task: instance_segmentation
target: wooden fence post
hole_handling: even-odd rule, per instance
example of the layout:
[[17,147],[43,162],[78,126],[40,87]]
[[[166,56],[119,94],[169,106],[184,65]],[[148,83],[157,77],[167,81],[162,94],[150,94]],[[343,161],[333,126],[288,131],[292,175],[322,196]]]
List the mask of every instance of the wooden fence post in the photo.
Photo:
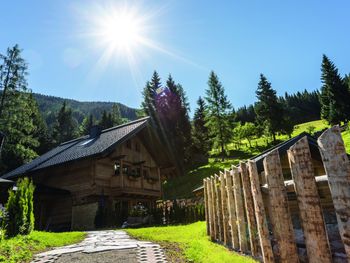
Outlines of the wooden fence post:
[[240,165],[242,180],[243,187],[243,191],[245,203],[247,219],[249,232],[250,247],[251,253],[254,257],[258,255],[258,249],[259,243],[257,232],[257,227],[255,217],[254,205],[253,200],[251,189],[251,186],[248,173],[246,164],[242,162],[241,161]]
[[233,185],[231,172],[227,170],[225,170],[226,188],[227,194],[228,200],[227,198],[229,216],[229,220],[231,239],[232,247],[237,250],[239,247],[238,233],[236,220],[235,199],[233,189]]
[[328,182],[337,218],[340,235],[342,239],[349,262],[350,262],[350,164],[349,162],[339,128],[340,127],[336,126],[327,130],[319,137],[318,142],[325,170],[328,177]]
[[203,179],[203,188],[204,194],[205,216],[206,223],[207,235],[210,235],[210,226],[209,211],[208,199],[207,184],[207,180],[205,179]]
[[228,233],[228,214],[227,199],[226,182],[224,176],[224,175],[220,170],[220,184],[221,190],[220,188],[221,196],[222,213],[223,223],[223,234],[224,238],[223,241],[226,246],[228,246],[229,237]]
[[326,231],[321,208],[313,167],[307,136],[305,136],[292,146],[288,151],[288,156],[295,188],[300,213],[301,223],[305,237],[305,241],[308,258],[310,263],[314,263],[331,262],[332,260]]
[[218,240],[222,242],[223,240],[223,222],[222,213],[221,196],[220,185],[219,176],[217,175],[215,175],[215,186],[216,196],[217,208],[216,212],[218,217],[218,227],[219,231]]
[[269,205],[271,213],[270,220],[271,220],[273,233],[278,245],[280,262],[299,262],[298,254],[295,240],[293,227],[288,205],[288,201],[284,181],[278,150],[274,150],[266,156],[263,162],[269,193]]
[[212,201],[212,208],[213,226],[213,238],[211,239],[217,240],[218,234],[218,222],[216,210],[217,210],[216,203],[215,187],[215,183],[214,178],[212,175],[210,178],[211,193],[212,197],[211,199]]
[[262,253],[263,258],[263,262],[266,263],[274,262],[274,258],[271,244],[269,236],[269,232],[267,222],[265,210],[263,201],[259,179],[259,175],[257,169],[256,163],[250,159],[248,162],[248,166],[251,184],[252,193],[254,204],[256,218],[258,231]]
[[232,166],[233,174],[234,193],[235,197],[235,203],[237,220],[238,230],[239,239],[240,251],[245,252],[249,251],[248,250],[248,245],[246,227],[246,222],[244,212],[244,206],[242,192],[242,186],[240,173],[237,167]]

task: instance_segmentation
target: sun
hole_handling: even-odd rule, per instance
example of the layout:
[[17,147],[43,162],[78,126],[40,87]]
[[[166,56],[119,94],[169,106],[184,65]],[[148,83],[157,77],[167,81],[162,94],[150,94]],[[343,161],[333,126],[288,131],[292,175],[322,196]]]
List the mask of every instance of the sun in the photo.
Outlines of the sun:
[[118,52],[126,52],[137,46],[142,40],[144,38],[142,34],[142,26],[139,19],[136,14],[127,10],[122,11],[113,11],[109,14],[107,14],[101,18],[96,29],[100,38],[100,41],[108,48]]

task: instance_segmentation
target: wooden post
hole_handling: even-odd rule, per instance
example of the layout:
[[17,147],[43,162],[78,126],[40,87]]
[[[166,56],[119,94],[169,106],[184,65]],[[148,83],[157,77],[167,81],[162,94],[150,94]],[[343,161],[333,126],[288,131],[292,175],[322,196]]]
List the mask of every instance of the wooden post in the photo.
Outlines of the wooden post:
[[250,248],[252,256],[256,257],[258,254],[258,248],[259,244],[257,232],[257,227],[255,217],[254,205],[253,200],[251,189],[251,186],[248,173],[246,164],[243,162],[241,162],[240,165],[241,172],[244,197],[246,210],[247,220],[248,224],[249,234]]
[[209,210],[208,203],[208,199],[207,184],[206,179],[203,179],[203,185],[204,199],[205,217],[206,223],[207,235],[210,235],[210,222],[208,208]]
[[265,157],[264,162],[264,168],[268,186],[269,194],[269,205],[271,213],[270,220],[271,220],[273,233],[278,245],[280,262],[299,262],[298,254],[296,245],[291,217],[289,210],[286,190],[284,184],[284,180],[278,150],[274,150]]
[[328,177],[328,182],[335,209],[340,235],[342,239],[349,262],[350,262],[350,164],[349,162],[339,128],[340,127],[336,126],[327,130],[319,137],[318,142],[325,170]]
[[219,228],[218,235],[218,240],[222,242],[223,242],[224,238],[223,233],[223,218],[221,200],[221,196],[220,185],[219,176],[217,175],[215,175],[215,182],[216,200],[217,207],[216,211],[218,219],[218,230]]
[[232,175],[230,171],[226,170],[225,171],[226,186],[227,196],[227,202],[229,215],[229,219],[228,221],[230,226],[231,242],[233,249],[238,249],[239,247],[238,233],[236,220],[235,201],[233,189]]
[[300,213],[301,223],[303,229],[308,258],[310,263],[332,262],[326,230],[316,184],[310,151],[307,138],[306,136],[301,139],[288,150],[288,156],[295,188]]
[[240,251],[245,252],[249,251],[248,250],[248,244],[246,228],[246,222],[244,212],[244,206],[242,192],[242,188],[241,177],[237,167],[232,166],[233,174],[234,191],[235,199],[236,216],[237,216],[238,231],[240,250]]
[[228,233],[228,214],[227,199],[226,184],[225,180],[224,175],[221,171],[220,173],[220,185],[221,201],[222,209],[223,227],[223,241],[226,246],[228,246],[229,237]]
[[218,240],[219,232],[219,223],[217,213],[217,204],[216,200],[217,200],[216,196],[215,183],[215,179],[212,175],[211,177],[211,184],[212,192],[213,210],[214,234],[214,239],[217,240]]
[[207,184],[208,198],[208,208],[210,225],[209,225],[211,241],[215,239],[215,229],[214,222],[213,205],[213,197],[211,183],[211,179],[209,176],[206,180]]
[[262,196],[261,189],[257,167],[255,162],[251,160],[248,161],[248,166],[250,178],[252,193],[254,203],[255,213],[257,223],[257,227],[259,236],[261,249],[263,258],[263,262],[266,263],[274,262],[274,258],[271,244],[269,236],[269,232],[267,222],[265,210]]

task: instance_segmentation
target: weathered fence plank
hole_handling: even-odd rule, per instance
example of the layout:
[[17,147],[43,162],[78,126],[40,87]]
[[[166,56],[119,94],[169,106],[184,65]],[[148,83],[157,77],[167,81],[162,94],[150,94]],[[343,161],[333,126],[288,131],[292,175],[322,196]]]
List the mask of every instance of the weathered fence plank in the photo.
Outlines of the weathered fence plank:
[[334,206],[337,217],[337,219],[340,235],[342,239],[349,262],[350,262],[350,164],[341,135],[339,127],[337,126],[327,130],[319,137],[318,142],[325,170],[327,175]]
[[229,215],[229,219],[228,221],[230,226],[230,230],[231,242],[233,249],[239,249],[239,242],[238,235],[236,214],[235,205],[235,201],[233,189],[233,172],[231,171],[225,170],[225,174],[224,174],[226,181],[227,201]]
[[244,212],[244,208],[242,190],[242,186],[240,173],[238,169],[239,168],[237,168],[233,166],[232,168],[233,172],[233,178],[235,201],[236,214],[237,218],[238,232],[240,249],[243,253],[248,251],[248,244],[246,228],[246,222]]
[[314,263],[331,262],[332,260],[326,231],[319,199],[310,151],[308,143],[307,137],[303,137],[294,145],[288,150],[288,156],[290,165],[299,207],[300,211],[301,224],[304,232],[306,248],[308,257],[310,263]]
[[264,162],[264,167],[269,193],[269,200],[270,218],[272,225],[273,234],[277,241],[279,253],[279,262],[299,262],[298,254],[294,234],[293,227],[288,205],[287,195],[284,184],[284,180],[278,150],[274,150],[265,157]]
[[228,214],[227,199],[226,182],[224,176],[224,175],[221,171],[220,174],[220,186],[222,211],[223,225],[223,234],[224,238],[223,241],[226,246],[228,246],[229,241],[228,222]]
[[247,218],[249,233],[250,248],[252,256],[257,256],[258,254],[258,250],[259,242],[257,232],[257,227],[255,217],[254,205],[253,200],[251,189],[251,186],[246,164],[243,162],[241,162],[240,165],[242,180],[244,198]]
[[206,225],[207,235],[210,235],[210,224],[209,213],[208,197],[207,186],[207,180],[205,179],[203,179],[203,187],[204,195],[205,211],[205,215]]
[[211,185],[212,203],[213,221],[213,239],[216,240],[218,239],[218,232],[219,234],[218,225],[218,220],[216,211],[217,211],[216,201],[215,186],[215,181],[213,176],[211,176],[210,179]]
[[217,209],[216,211],[218,219],[218,240],[222,242],[223,240],[223,222],[222,211],[221,200],[220,185],[219,176],[217,175],[216,174],[214,178],[215,182],[216,200],[216,205]]
[[274,262],[274,258],[271,244],[269,236],[269,232],[267,222],[264,205],[260,185],[259,179],[259,175],[257,169],[255,161],[248,160],[248,166],[251,184],[252,193],[257,224],[258,234],[259,234],[260,244],[264,263],[270,262]]

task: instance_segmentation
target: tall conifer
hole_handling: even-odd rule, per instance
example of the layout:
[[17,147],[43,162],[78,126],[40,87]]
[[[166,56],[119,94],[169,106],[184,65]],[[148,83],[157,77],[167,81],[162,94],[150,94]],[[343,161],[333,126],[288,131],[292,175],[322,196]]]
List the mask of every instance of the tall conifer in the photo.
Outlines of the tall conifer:
[[228,117],[231,109],[231,105],[227,98],[225,94],[224,88],[220,82],[216,74],[212,71],[210,74],[208,82],[208,89],[206,90],[207,112],[206,121],[206,125],[208,128],[215,147],[219,147],[221,154],[222,158],[224,158],[226,145],[230,140],[232,136],[232,131]]

